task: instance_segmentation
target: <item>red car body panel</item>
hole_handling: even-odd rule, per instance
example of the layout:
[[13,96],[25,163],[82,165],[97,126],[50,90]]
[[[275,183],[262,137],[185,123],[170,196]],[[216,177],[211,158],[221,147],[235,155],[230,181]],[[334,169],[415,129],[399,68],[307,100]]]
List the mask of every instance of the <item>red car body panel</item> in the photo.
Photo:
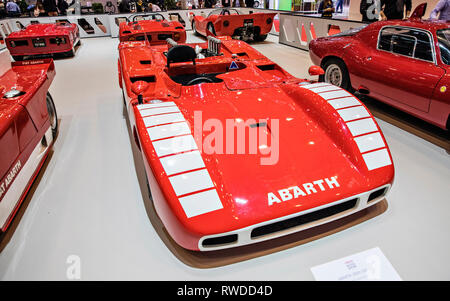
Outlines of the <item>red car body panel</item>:
[[[55,75],[54,65],[52,59],[46,59],[11,63],[13,65],[0,78],[1,94],[14,89],[25,93],[16,97],[10,98],[1,97],[0,102],[0,147],[2,154],[0,158],[0,230],[5,231],[23,200],[46,158],[53,141],[46,101],[47,91]],[[45,136],[48,145],[41,145]]]
[[[63,53],[71,51],[78,42],[80,38],[79,30],[77,24],[63,23],[49,23],[47,24],[31,24],[19,31],[13,32],[6,38],[6,44],[8,49],[12,56],[44,55],[48,54]],[[33,43],[33,39],[40,39],[41,41],[45,41],[45,46],[41,47],[35,47]],[[57,39],[65,38],[65,43],[58,43]]]
[[[202,16],[194,16],[192,22],[193,22],[197,32],[205,36],[207,35],[207,27],[209,23],[213,24],[216,36],[234,36],[236,30],[245,26],[245,20],[252,20],[254,28],[259,28],[259,34],[264,35],[268,34],[272,29],[274,17],[276,16],[276,13],[254,13],[250,14],[246,14],[216,15],[210,15],[206,18]],[[227,27],[224,25],[228,23]]]
[[129,22],[121,22],[119,28],[119,38],[121,42],[126,41],[144,40],[146,35],[151,45],[165,44],[167,38],[171,38],[175,41],[181,43],[185,43],[186,39],[186,33],[185,29],[181,23],[177,21],[157,20],[139,20],[141,21]]
[[[261,226],[312,212],[351,200],[359,200],[353,209],[332,217],[342,216],[376,203],[386,193],[393,181],[394,169],[387,145],[376,122],[364,106],[355,98],[340,88],[321,83],[312,84],[292,76],[244,42],[223,38],[221,51],[222,55],[196,59],[196,63],[184,62],[167,65],[165,53],[169,50],[167,45],[151,46],[144,42],[127,42],[119,44],[119,82],[124,91],[129,119],[136,142],[141,151],[156,211],[170,234],[178,244],[187,249],[207,251],[243,245],[302,230],[312,224],[249,239],[249,231]],[[215,152],[204,141],[210,139],[208,132],[196,132],[199,112],[203,121],[215,120],[224,125],[230,120],[266,120],[272,134],[279,132],[279,157],[276,164],[260,165],[264,154],[231,154]],[[350,131],[348,123],[353,118],[372,123],[371,133],[379,136],[380,145],[364,154],[354,140],[365,136]],[[364,115],[344,119],[343,112],[334,108],[314,88],[346,95],[353,103],[342,107],[364,111]],[[176,173],[168,171],[169,161],[176,160],[174,156],[200,154],[200,167]],[[186,133],[158,139],[152,134],[165,124],[163,120],[149,126],[151,121],[174,116],[181,119],[165,125],[188,126]],[[220,82],[186,85],[175,79],[186,74],[215,74]],[[180,186],[195,192],[179,191],[178,180],[201,174],[201,179],[212,181],[213,185],[203,189],[201,180],[190,183],[200,187]],[[178,139],[195,139],[192,148],[172,150],[169,154],[160,153],[171,146],[160,146]],[[369,170],[365,156],[374,151],[384,152],[387,163]],[[148,80],[148,88],[141,94],[145,103],[139,104],[132,87],[133,82]],[[239,235],[239,240],[232,243],[207,245],[205,241],[230,236]],[[381,189],[385,192],[372,202],[367,202],[369,193]],[[206,209],[195,207],[201,205],[189,203],[192,197],[206,200]],[[306,191],[302,197],[296,195],[295,185]],[[206,49],[209,43],[186,44]],[[177,161],[174,166],[192,163],[189,159]],[[249,131],[262,131],[267,134],[267,130],[249,126]],[[236,134],[232,145],[242,142]],[[140,63],[144,58],[151,59],[151,64]],[[239,67],[233,71],[229,67],[234,64]],[[329,221],[325,218],[313,224]],[[279,120],[278,129],[275,125],[274,120]],[[311,191],[305,188],[315,185]],[[242,54],[237,59],[235,53]]]
[[[449,23],[437,21],[422,21],[418,19],[412,19],[407,21],[382,21],[371,24],[353,35],[347,36],[331,36],[314,40],[309,44],[311,58],[314,64],[323,66],[329,58],[338,58],[345,62],[349,74],[352,88],[357,90],[361,88],[370,92],[369,96],[386,103],[437,126],[446,129],[450,111],[450,66],[445,64],[441,57],[436,30],[445,29],[450,27]],[[433,38],[433,50],[435,54],[435,62],[421,60],[377,49],[379,35],[381,30],[386,27],[396,27],[418,29],[430,33]]]

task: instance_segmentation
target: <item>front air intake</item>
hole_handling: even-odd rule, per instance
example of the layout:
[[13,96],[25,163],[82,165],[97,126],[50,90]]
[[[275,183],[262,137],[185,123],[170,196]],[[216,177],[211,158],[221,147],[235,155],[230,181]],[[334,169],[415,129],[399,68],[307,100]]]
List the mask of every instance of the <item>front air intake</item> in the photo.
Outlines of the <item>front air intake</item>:
[[331,217],[338,214],[350,209],[354,208],[357,204],[358,198],[355,198],[336,205],[335,205],[322,209],[309,213],[266,225],[256,228],[251,231],[251,238],[253,239],[278,232],[286,230],[303,225],[313,222],[316,222],[326,218]]
[[383,196],[384,196],[387,191],[387,189],[386,187],[375,191],[370,194],[367,202],[369,203],[370,202]]
[[223,236],[208,238],[204,240],[203,239],[202,246],[206,248],[208,247],[211,247],[229,244],[237,242],[238,238],[238,235],[236,234],[230,234],[232,235],[227,235]]

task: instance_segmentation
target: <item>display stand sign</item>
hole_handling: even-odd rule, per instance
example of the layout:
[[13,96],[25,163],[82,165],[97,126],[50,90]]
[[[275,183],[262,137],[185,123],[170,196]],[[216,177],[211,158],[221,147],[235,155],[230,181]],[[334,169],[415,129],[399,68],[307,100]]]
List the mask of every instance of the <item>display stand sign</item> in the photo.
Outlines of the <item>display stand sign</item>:
[[320,265],[310,268],[316,280],[321,281],[400,281],[402,280],[396,271],[379,248],[377,247],[372,249]]

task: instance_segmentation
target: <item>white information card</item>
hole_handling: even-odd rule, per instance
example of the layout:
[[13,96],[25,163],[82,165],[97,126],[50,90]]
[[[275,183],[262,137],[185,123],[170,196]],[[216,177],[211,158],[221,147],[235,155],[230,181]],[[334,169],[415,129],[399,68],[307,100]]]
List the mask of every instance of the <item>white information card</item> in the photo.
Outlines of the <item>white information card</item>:
[[400,281],[402,280],[396,271],[378,247],[323,264],[310,268],[316,280],[321,281]]

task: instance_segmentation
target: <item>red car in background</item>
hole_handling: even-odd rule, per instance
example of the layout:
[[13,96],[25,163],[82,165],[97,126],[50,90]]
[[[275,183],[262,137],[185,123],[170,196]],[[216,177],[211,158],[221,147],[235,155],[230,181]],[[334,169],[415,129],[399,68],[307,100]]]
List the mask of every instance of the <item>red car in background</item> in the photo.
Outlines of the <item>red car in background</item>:
[[236,9],[223,8],[221,9],[213,10],[206,18],[202,16],[194,16],[192,20],[192,28],[195,34],[200,34],[207,37],[207,30],[217,36],[230,36],[235,39],[241,39],[245,40],[252,39],[255,41],[264,41],[271,30],[273,25],[273,21],[276,13],[261,13],[243,14]]
[[444,129],[450,129],[450,22],[421,20],[426,8],[425,3],[417,8],[409,20],[385,21],[377,22],[328,37],[320,38],[312,41],[309,46],[312,61],[323,68],[325,72],[321,80],[341,87],[348,90],[355,90],[386,103]]
[[[226,37],[216,38],[209,35],[204,43],[178,44],[168,38],[167,45],[150,46],[147,41],[137,42],[123,42],[119,44],[119,84],[123,91],[126,109],[134,142],[141,153],[146,173],[150,197],[157,213],[171,237],[182,247],[192,250],[208,251],[235,247],[260,242],[303,230],[338,219],[373,205],[382,200],[391,187],[394,176],[394,168],[388,146],[374,118],[361,102],[347,91],[327,83],[315,83],[294,77],[246,43]],[[238,133],[230,138],[229,133],[204,131],[208,122],[214,122],[213,128],[221,131],[231,123]],[[255,151],[246,152],[247,147]],[[151,64],[146,61],[153,57]]]
[[63,54],[71,57],[75,55],[75,46],[80,43],[80,33],[77,25],[66,22],[60,22],[56,23],[36,24],[31,24],[19,31],[13,32],[6,38],[6,44],[9,51],[13,58],[17,61],[22,60],[27,56],[35,56],[59,54]]
[[4,232],[8,227],[44,162],[52,146],[58,130],[58,123],[56,111],[52,98],[48,91],[50,85],[55,75],[54,62],[50,59],[32,60],[10,63],[10,58],[6,51],[0,54],[0,84],[0,207],[0,232]]
[[182,43],[186,42],[186,32],[184,27],[179,21],[169,21],[165,20],[164,16],[158,13],[152,13],[150,14],[141,14],[132,16],[132,20],[128,22],[122,22],[119,26],[119,38],[121,42],[126,41],[142,41],[146,39],[152,44],[150,45],[165,44],[167,38],[170,38],[177,42]]

